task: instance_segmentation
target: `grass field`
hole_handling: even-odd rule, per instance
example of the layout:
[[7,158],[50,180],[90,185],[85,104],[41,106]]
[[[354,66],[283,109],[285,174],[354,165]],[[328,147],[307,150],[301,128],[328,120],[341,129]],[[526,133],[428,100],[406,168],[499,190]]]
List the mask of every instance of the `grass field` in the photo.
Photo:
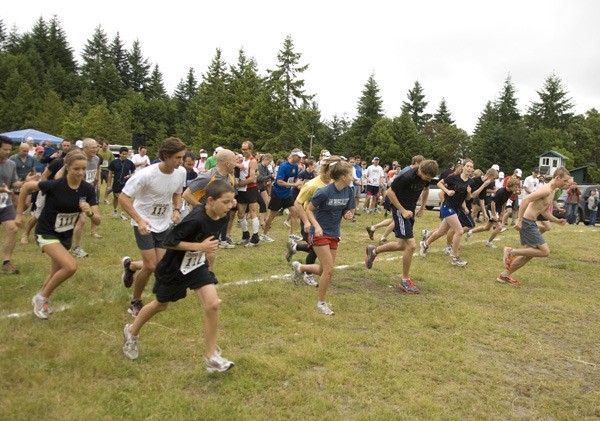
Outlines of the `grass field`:
[[[378,215],[359,216],[356,223],[344,222],[336,270],[328,298],[337,314],[330,318],[316,312],[317,289],[292,285],[284,256],[287,233],[280,217],[274,221],[273,237],[278,241],[251,249],[219,250],[217,260],[218,291],[222,301],[219,340],[223,355],[237,364],[230,372],[206,375],[203,364],[202,307],[192,294],[146,324],[140,335],[140,359],[131,362],[122,356],[122,327],[132,319],[126,312],[129,295],[120,280],[120,259],[123,255],[138,256],[129,222],[109,218],[109,207],[101,205],[105,216],[99,231],[105,238],[92,240],[87,226],[83,246],[92,256],[78,260],[80,270],[51,297],[55,311],[46,322],[32,315],[30,301],[48,272],[50,260],[33,244],[18,246],[13,260],[22,274],[0,277],[0,420],[21,420],[212,419],[259,420],[306,419],[600,419],[600,246],[600,229],[583,226],[556,226],[545,236],[552,250],[550,258],[534,260],[515,275],[521,286],[501,285],[494,281],[501,268],[501,246],[519,244],[514,229],[500,236],[497,250],[484,247],[485,234],[477,234],[461,246],[461,257],[470,263],[464,269],[451,266],[442,252],[443,240],[434,243],[427,258],[413,258],[412,277],[422,294],[408,297],[394,288],[401,263],[400,254],[379,255],[372,270],[364,267],[364,250],[368,240],[364,227],[381,219]],[[417,231],[437,227],[437,212],[429,212],[417,222]],[[149,287],[144,301],[152,300]]]

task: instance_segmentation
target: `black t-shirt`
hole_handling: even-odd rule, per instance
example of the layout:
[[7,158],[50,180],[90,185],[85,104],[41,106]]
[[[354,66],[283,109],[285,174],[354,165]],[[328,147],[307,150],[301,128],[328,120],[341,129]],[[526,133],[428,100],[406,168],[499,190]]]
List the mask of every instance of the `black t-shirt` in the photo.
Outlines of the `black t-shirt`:
[[84,201],[95,207],[97,203],[95,188],[89,183],[82,181],[78,189],[72,189],[68,184],[66,176],[56,180],[40,181],[38,184],[40,191],[46,196],[44,209],[43,208],[35,230],[36,235],[49,236],[53,238],[70,238],[72,235],[72,231],[81,211],[79,205],[80,201]]
[[64,166],[64,159],[62,156],[61,158],[57,158],[53,160],[49,163],[47,167],[50,172],[50,177],[49,175],[48,180],[54,179],[54,176],[55,178],[57,172]]
[[428,186],[429,182],[425,181],[417,174],[418,168],[413,168],[396,177],[391,184],[391,188],[401,205],[407,210],[414,212],[419,198],[424,188]]
[[109,163],[108,170],[113,173],[113,188],[120,186],[124,186],[126,180],[125,178],[135,172],[135,166],[132,161],[128,159],[123,160],[119,159],[114,159]]
[[496,212],[500,212],[502,207],[508,200],[512,194],[512,192],[508,191],[505,186],[496,191],[495,195],[492,200],[495,202],[496,206]]
[[467,196],[467,188],[469,185],[470,180],[463,180],[460,175],[454,174],[443,179],[446,185],[448,190],[452,190],[456,193],[452,196],[445,195],[444,203],[448,206],[456,210],[460,210],[462,208],[462,204],[465,200]]
[[[211,219],[205,212],[205,205],[201,204],[193,209],[181,222],[170,229],[164,242],[164,247],[176,247],[181,241],[199,243],[210,237],[218,238],[220,230],[228,222],[226,217],[216,220]],[[178,250],[168,249],[156,268],[155,275],[161,282],[168,283],[176,282],[186,275],[181,270],[184,257],[188,260],[196,258],[190,252]]]

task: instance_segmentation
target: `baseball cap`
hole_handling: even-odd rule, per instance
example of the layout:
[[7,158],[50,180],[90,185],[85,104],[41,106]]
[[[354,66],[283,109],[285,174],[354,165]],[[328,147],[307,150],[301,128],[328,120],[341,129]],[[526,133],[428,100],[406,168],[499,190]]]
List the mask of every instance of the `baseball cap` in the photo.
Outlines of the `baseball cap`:
[[200,157],[202,158],[206,158],[208,156],[206,152],[202,152],[201,154],[200,152]]
[[379,157],[374,157],[372,161],[373,163],[375,160],[379,160]]
[[517,177],[521,177],[522,175],[522,170],[518,168],[516,169],[515,169],[514,173]]
[[291,155],[301,157],[299,158],[304,158],[306,155],[299,149],[293,149],[291,153]]
[[42,146],[37,146],[35,149],[36,152],[44,152],[44,147]]
[[82,149],[83,147],[83,141],[81,140],[77,140],[75,143],[78,148]]
[[217,148],[216,146],[214,153],[216,154],[222,150],[223,150],[223,148],[219,146]]
[[505,176],[504,172],[501,172],[500,170],[499,175],[499,179],[503,179]]
[[499,171],[500,169],[499,165],[497,164],[493,164],[491,168],[497,170],[495,171]]
[[536,167],[532,169],[532,172],[536,172],[539,173],[540,171],[538,167]]
[[325,151],[322,153],[322,157],[325,158],[329,158],[331,155],[329,151]]

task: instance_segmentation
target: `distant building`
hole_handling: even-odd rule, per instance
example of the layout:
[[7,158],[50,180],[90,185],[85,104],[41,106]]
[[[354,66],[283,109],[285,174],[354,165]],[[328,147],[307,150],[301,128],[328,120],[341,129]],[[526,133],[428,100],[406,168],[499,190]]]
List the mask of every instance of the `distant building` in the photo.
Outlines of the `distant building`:
[[560,167],[566,167],[566,161],[570,158],[557,152],[556,151],[550,150],[540,155],[539,160],[540,175],[549,175],[553,176],[555,170]]

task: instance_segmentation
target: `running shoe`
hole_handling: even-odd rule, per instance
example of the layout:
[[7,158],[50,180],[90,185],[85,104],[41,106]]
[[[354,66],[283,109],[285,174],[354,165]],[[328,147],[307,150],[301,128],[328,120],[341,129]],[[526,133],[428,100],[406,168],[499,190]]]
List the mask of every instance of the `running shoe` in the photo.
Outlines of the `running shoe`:
[[260,237],[260,241],[266,242],[267,243],[271,243],[275,241],[275,240],[266,234],[262,234]]
[[103,202],[104,204],[109,205],[110,203],[106,198]]
[[502,228],[501,229],[499,233],[503,233],[507,231],[508,229],[509,228],[504,227]]
[[472,230],[468,230],[465,236],[465,242],[468,242],[469,238],[471,237],[473,233]]
[[367,228],[366,226],[366,230],[370,239],[370,240],[374,240],[374,234],[375,230],[372,226],[368,226]]
[[205,357],[205,368],[208,373],[223,372],[227,371],[235,365],[234,362],[228,360],[221,356],[221,355],[218,349],[211,357]]
[[381,237],[378,243],[378,245],[382,245],[387,243],[388,242],[387,238],[383,237]]
[[116,218],[115,219],[119,217],[117,210],[115,210],[117,209],[113,210],[112,214],[112,218]]
[[496,279],[498,283],[507,284],[518,285],[521,283],[520,282],[514,279],[509,276],[505,276],[501,274],[498,275]]
[[39,319],[47,320],[49,312],[48,309],[48,300],[44,298],[38,293],[32,298],[33,312]]
[[420,244],[420,253],[419,253],[421,257],[426,257],[427,253],[428,246],[427,246],[425,241],[421,241]]
[[247,245],[250,241],[250,240],[249,236],[248,238],[242,238],[239,242],[238,240],[237,245],[243,246]]
[[422,230],[422,241],[427,241],[427,240],[431,234],[427,229],[423,229],[425,230]]
[[104,237],[102,236],[96,232],[95,232],[91,234],[92,237],[97,239],[101,239]]
[[452,257],[452,259],[451,264],[455,266],[462,267],[466,266],[467,264],[467,262],[463,260],[459,257]]
[[285,226],[289,228],[291,227],[291,226],[288,220],[287,219],[283,221],[284,226]]
[[290,262],[293,255],[297,252],[296,247],[296,242],[292,239],[290,238],[287,243],[287,251],[285,255],[286,261]]
[[507,246],[508,247],[504,247],[504,254],[503,252],[504,260],[504,264],[506,271],[510,271],[514,257],[515,256],[511,255],[512,248]]
[[366,252],[365,263],[367,269],[371,269],[374,261],[375,260],[377,255],[375,251],[376,251],[376,247],[372,245],[368,245],[366,248]]
[[123,212],[121,212],[120,217],[123,220],[127,221],[128,219],[127,215]]
[[444,254],[448,256],[452,256],[453,252],[452,246],[446,246],[444,249]]
[[486,247],[493,248],[497,248],[497,246],[490,241],[486,241],[485,244]]
[[335,313],[331,310],[330,305],[329,303],[325,302],[318,302],[316,307],[317,307],[318,312],[327,316],[333,316]]
[[301,263],[297,261],[293,261],[291,266],[292,266],[293,271],[292,276],[292,280],[295,284],[299,284],[300,280],[304,279],[303,278],[304,273],[300,270]]
[[73,256],[81,258],[88,257],[89,255],[81,246],[77,246],[72,250],[72,254]]
[[289,239],[291,239],[295,241],[301,241],[302,239],[302,237],[298,235],[294,234],[291,234],[289,237]]
[[19,274],[19,270],[9,261],[2,265],[1,272],[4,274]]
[[416,287],[410,278],[406,279],[401,279],[397,285],[400,290],[408,294],[418,294],[419,292],[418,288]]
[[304,273],[303,279],[305,284],[312,287],[318,287],[319,285],[315,280],[313,274],[309,273]]
[[126,357],[131,360],[137,359],[139,354],[138,347],[138,337],[132,335],[129,331],[131,324],[127,324],[124,326],[123,333],[124,339],[123,352]]
[[231,244],[228,242],[224,240],[220,240],[218,244],[218,247],[222,249],[231,249],[235,248],[235,244]]
[[136,317],[143,306],[142,300],[132,300],[130,304],[130,306],[127,311],[130,314],[134,317]]
[[121,279],[123,283],[126,288],[130,288],[133,283],[135,271],[134,271],[130,269],[131,261],[130,257],[126,256],[122,258],[123,273],[122,271]]

